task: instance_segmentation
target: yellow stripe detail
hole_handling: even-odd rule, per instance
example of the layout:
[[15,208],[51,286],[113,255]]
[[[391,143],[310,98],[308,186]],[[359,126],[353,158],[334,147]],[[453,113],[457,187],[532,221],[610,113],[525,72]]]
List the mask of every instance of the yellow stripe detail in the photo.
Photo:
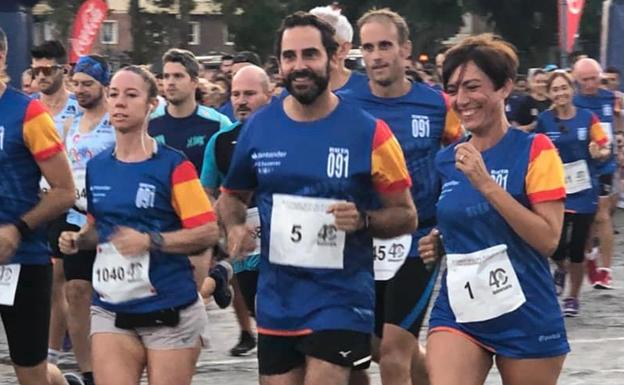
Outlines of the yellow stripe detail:
[[526,189],[528,195],[559,189],[565,187],[565,181],[563,164],[555,148],[552,149],[542,150],[538,156],[529,164],[526,180]]
[[599,122],[595,122],[590,128],[590,135],[591,141],[595,142],[599,142],[607,138],[606,134]]
[[461,121],[452,109],[449,109],[447,112],[445,122],[445,126],[443,138],[446,142],[445,144],[451,143],[460,138],[463,132],[463,129],[461,125]]
[[172,204],[180,219],[183,220],[204,214],[213,211],[211,204],[198,179],[195,179],[174,185],[172,191]]
[[392,136],[381,145],[374,150],[372,154],[372,173],[374,185],[381,189],[387,188],[394,183],[409,179],[409,175],[402,150],[396,138]]
[[32,154],[37,154],[56,146],[62,142],[55,128],[54,122],[49,114],[45,113],[42,113],[24,123],[23,130],[23,137],[26,145]]

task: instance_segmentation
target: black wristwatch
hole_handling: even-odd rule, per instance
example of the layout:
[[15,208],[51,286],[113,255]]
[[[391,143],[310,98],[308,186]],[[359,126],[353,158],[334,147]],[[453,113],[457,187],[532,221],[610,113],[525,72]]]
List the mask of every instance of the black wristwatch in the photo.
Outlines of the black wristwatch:
[[150,243],[150,251],[162,251],[164,244],[164,239],[161,233],[159,232],[149,232],[148,235],[149,235]]
[[15,222],[13,224],[17,229],[20,234],[21,238],[23,239],[30,235],[33,231],[29,226],[23,219],[20,218]]

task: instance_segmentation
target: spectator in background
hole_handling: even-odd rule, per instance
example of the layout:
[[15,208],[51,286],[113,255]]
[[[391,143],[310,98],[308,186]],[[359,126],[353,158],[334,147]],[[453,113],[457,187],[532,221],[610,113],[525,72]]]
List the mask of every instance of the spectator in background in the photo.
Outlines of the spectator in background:
[[529,76],[529,94],[524,97],[518,104],[518,108],[513,115],[512,125],[526,131],[531,131],[535,129],[538,115],[551,106],[551,101],[548,99],[546,90],[547,76],[546,72],[541,69],[537,69]]
[[228,77],[231,78],[232,73],[233,57],[232,55],[223,55],[221,59],[221,63],[219,69],[220,71]]

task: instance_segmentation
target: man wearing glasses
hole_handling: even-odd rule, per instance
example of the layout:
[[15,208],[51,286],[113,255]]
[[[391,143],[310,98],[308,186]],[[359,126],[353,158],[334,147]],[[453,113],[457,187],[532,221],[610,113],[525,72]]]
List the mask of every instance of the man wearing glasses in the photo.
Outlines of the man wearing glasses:
[[[39,88],[40,93],[33,96],[45,105],[52,116],[56,130],[62,142],[64,142],[66,131],[79,111],[79,105],[77,99],[64,88],[64,76],[68,69],[66,50],[60,42],[53,40],[44,42],[40,45],[36,46],[31,49],[32,62],[31,69],[33,80]],[[48,361],[55,364],[60,356],[66,329],[65,301],[63,300],[64,268],[62,259],[57,259],[53,265],[52,303],[51,310]],[[52,222],[51,227],[62,226],[68,213],[64,213]],[[48,235],[50,244],[55,244],[59,234],[51,230]],[[42,179],[40,186],[42,191],[47,192],[49,188],[46,180]]]
[[73,94],[71,94],[64,88],[64,75],[68,69],[67,60],[67,54],[65,49],[61,43],[55,40],[43,42],[41,45],[36,46],[31,49],[32,63],[31,68],[33,79],[37,82],[40,91],[39,98],[49,110],[53,117],[55,125],[60,137],[64,138],[64,128],[65,120],[69,118],[73,118],[79,110],[78,103]]

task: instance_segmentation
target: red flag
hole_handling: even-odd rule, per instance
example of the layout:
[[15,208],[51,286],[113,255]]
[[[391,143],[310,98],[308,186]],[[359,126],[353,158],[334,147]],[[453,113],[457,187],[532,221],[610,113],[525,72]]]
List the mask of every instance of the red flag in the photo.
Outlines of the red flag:
[[97,36],[100,27],[107,15],[108,7],[105,0],[87,0],[80,7],[76,16],[70,40],[71,43],[70,60],[73,63],[77,61],[79,57],[84,55],[89,54]]
[[585,2],[585,0],[567,0],[567,13],[566,17],[567,23],[567,45],[565,48],[568,53],[572,52],[576,37],[579,27]]

